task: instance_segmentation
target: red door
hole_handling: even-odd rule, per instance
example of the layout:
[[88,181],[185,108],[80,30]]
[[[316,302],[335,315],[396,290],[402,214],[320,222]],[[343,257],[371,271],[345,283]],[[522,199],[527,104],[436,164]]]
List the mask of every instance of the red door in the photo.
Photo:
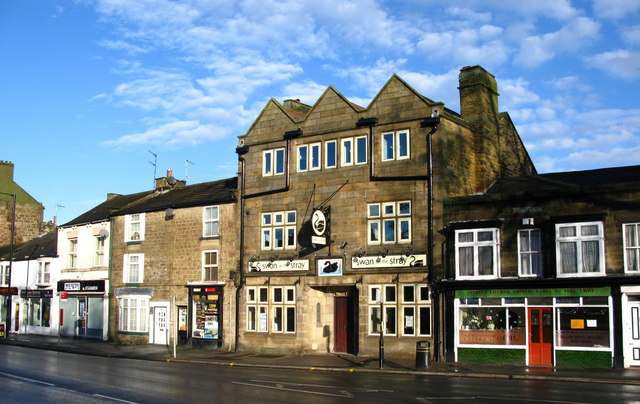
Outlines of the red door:
[[551,308],[528,308],[529,330],[529,336],[528,340],[529,348],[529,366],[553,366],[552,350],[553,344],[553,320]]
[[348,321],[348,297],[334,297],[334,352],[347,352],[348,346],[348,329],[347,325]]

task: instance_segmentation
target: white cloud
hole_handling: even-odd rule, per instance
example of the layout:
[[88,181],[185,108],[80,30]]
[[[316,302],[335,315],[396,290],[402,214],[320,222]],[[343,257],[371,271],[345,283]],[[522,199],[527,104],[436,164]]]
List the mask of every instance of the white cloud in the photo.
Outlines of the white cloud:
[[630,45],[636,45],[634,46],[640,45],[640,25],[635,25],[637,26],[625,27],[622,33],[622,37],[625,42]]
[[582,48],[597,37],[599,33],[599,24],[596,22],[586,17],[579,17],[569,22],[559,30],[541,35],[532,35],[528,37],[523,41],[518,54],[515,59],[515,63],[529,67],[536,67],[554,58],[557,54],[576,50]]
[[636,0],[594,0],[593,5],[593,9],[595,14],[600,17],[605,18],[619,19],[633,14],[640,10],[640,1]]
[[640,78],[640,52],[633,52],[626,50],[615,50],[613,51],[603,53],[587,58],[587,63],[592,66],[606,72],[611,75],[625,79],[633,79]]
[[298,99],[303,103],[310,105],[314,105],[327,88],[328,86],[319,84],[312,81],[305,81],[303,82],[291,83],[285,86],[282,90],[282,94],[279,98],[279,102],[282,102],[287,99]]
[[142,145],[146,146],[154,144],[158,144],[167,147],[173,147],[188,144],[194,145],[207,140],[212,140],[219,139],[228,135],[228,128],[215,127],[214,125],[203,125],[196,121],[176,121],[153,127],[144,132],[122,136],[118,139],[105,141],[101,143],[106,146],[117,146]]

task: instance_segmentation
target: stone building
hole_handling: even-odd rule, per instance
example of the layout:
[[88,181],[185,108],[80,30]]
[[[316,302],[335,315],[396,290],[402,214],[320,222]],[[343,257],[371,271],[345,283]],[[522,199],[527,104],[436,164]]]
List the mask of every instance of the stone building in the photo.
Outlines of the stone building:
[[640,166],[523,176],[499,180],[485,192],[479,195],[445,199],[444,235],[445,264],[442,279],[437,283],[445,296],[445,342],[447,359],[452,361],[512,364],[533,366],[584,367],[640,366],[640,248]]
[[187,186],[185,181],[176,180],[169,171],[166,177],[158,178],[153,192],[111,213],[111,292],[110,339],[125,343],[143,343],[166,344],[177,342],[205,348],[230,348],[234,320],[230,308],[234,304],[233,281],[229,279],[229,273],[237,267],[237,245],[236,200],[237,179],[233,178]]
[[6,245],[10,244],[12,220],[13,213],[12,198],[9,194],[16,195],[15,220],[14,244],[21,244],[30,240],[42,234],[44,206],[35,199],[14,181],[14,163],[7,161],[0,161],[0,246]]
[[[379,352],[381,329],[385,352],[391,356],[413,356],[417,340],[429,340],[440,348],[438,322],[440,296],[433,288],[433,275],[442,268],[441,235],[429,229],[442,229],[442,202],[446,197],[469,195],[486,190],[498,178],[535,173],[535,169],[507,113],[498,112],[498,93],[495,78],[479,66],[463,68],[460,73],[460,114],[416,92],[399,77],[394,74],[366,108],[354,104],[330,86],[312,107],[295,100],[269,101],[245,135],[239,136],[239,186],[240,262],[237,294],[240,305],[237,332],[237,349],[291,352],[344,352],[374,356]],[[429,246],[430,234],[436,248]]]

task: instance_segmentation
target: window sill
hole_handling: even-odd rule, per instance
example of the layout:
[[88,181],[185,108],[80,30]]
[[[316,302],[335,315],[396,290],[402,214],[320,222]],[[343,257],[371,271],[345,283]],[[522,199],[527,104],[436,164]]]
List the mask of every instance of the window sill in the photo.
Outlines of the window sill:
[[198,239],[200,240],[215,240],[220,239],[220,235],[215,235],[217,236],[203,236]]
[[606,276],[605,272],[594,272],[590,273],[579,273],[561,274],[557,274],[557,278],[576,278],[587,277],[591,277]]
[[142,332],[124,331],[119,330],[116,332],[120,335],[135,335],[148,336],[149,334],[149,332]]
[[126,245],[133,245],[142,244],[142,240],[138,240],[136,241],[128,241],[127,240]]

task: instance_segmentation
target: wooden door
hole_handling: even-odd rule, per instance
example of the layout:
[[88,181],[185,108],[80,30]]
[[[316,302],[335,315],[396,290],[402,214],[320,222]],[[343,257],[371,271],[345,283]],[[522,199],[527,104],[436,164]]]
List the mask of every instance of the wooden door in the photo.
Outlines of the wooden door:
[[528,319],[529,335],[528,339],[529,351],[529,366],[553,366],[553,317],[551,308],[528,308]]
[[347,352],[348,348],[348,297],[334,297],[334,345],[333,352]]

